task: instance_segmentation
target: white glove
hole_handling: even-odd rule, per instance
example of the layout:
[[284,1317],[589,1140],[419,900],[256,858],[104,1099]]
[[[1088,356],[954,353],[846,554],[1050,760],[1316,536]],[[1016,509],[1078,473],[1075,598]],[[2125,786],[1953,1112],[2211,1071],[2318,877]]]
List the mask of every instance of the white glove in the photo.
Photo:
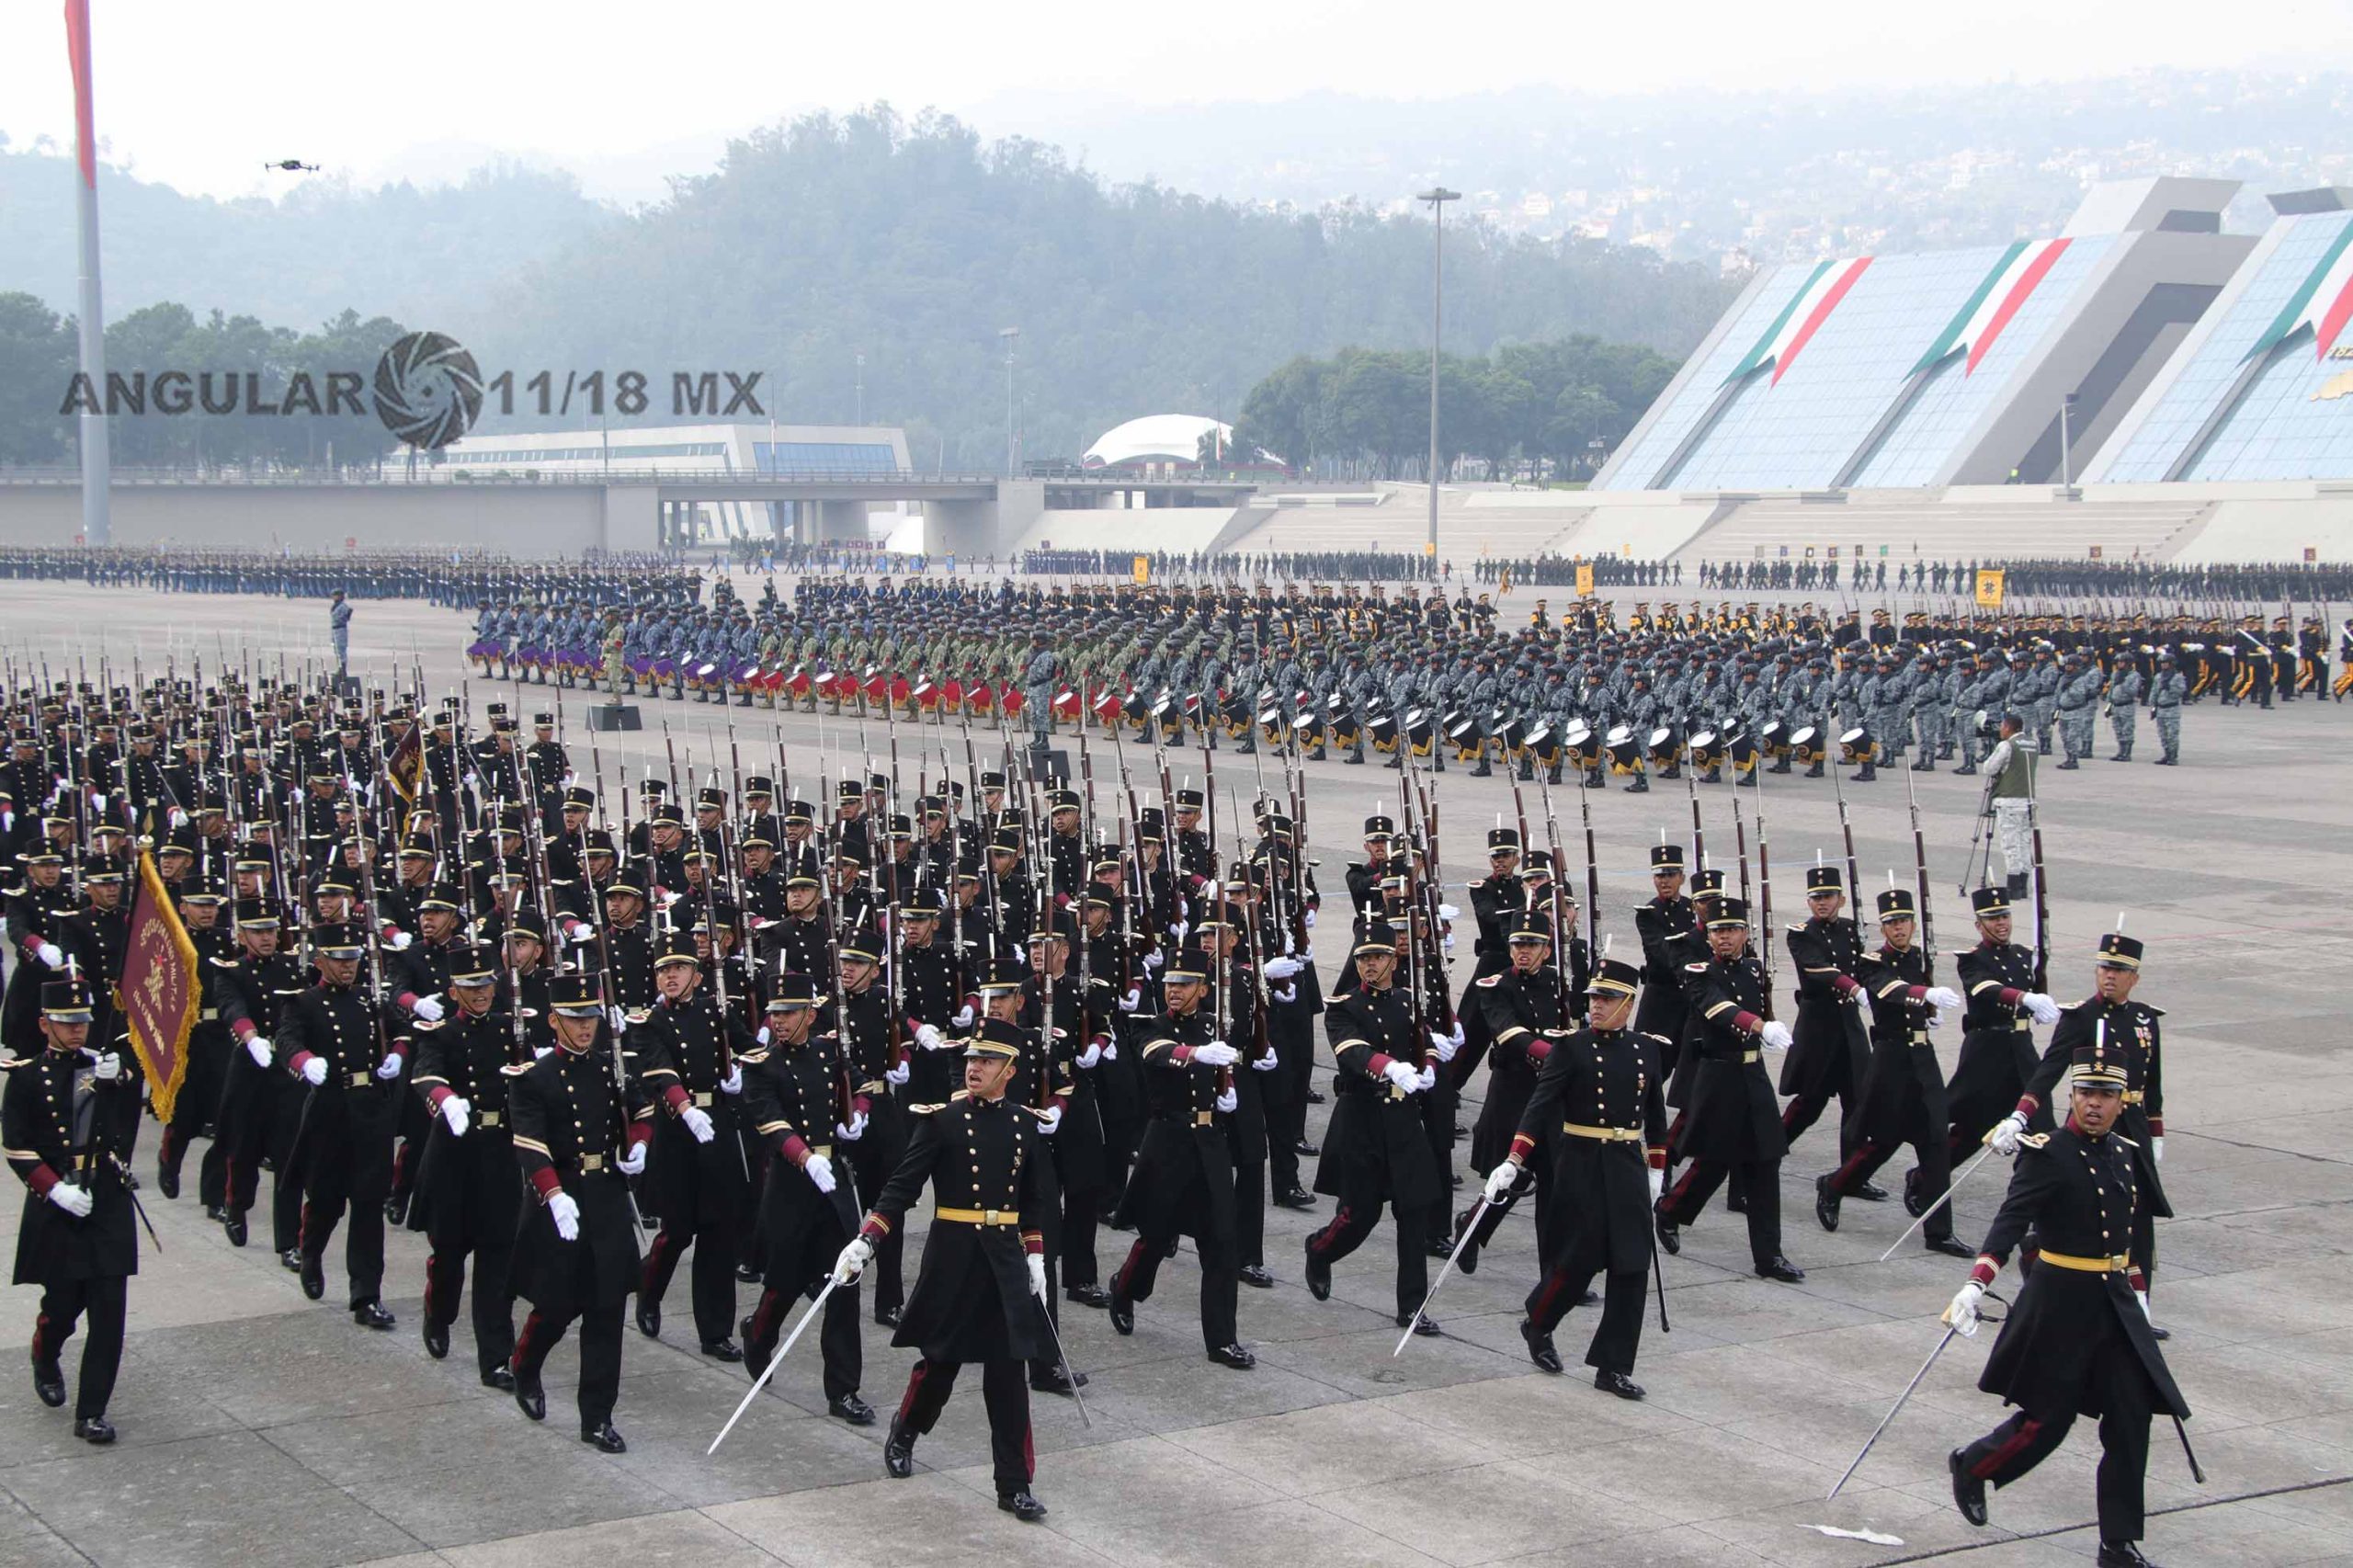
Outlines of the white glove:
[[[1296,954],[1303,963],[1312,964],[1314,960],[1314,954],[1312,943]],[[1313,923],[1313,911],[1310,910],[1308,923],[1311,926]]]
[[2161,1134],[2151,1137],[2150,1145],[2153,1162],[2161,1165],[2163,1157],[2164,1139]]
[[1302,911],[1302,918],[1304,928],[1313,929],[1317,922],[1317,912],[1314,907],[1309,906]]
[[608,1018],[615,1035],[626,1034],[628,1027],[628,1020],[624,1010],[616,1005],[608,1008]]
[[689,1105],[679,1113],[679,1119],[699,1143],[708,1143],[715,1137],[715,1131],[710,1117],[700,1108]]
[[732,1096],[741,1095],[744,1084],[741,1062],[732,1062],[728,1074],[721,1080],[718,1085],[720,1092]]
[[1265,976],[1271,981],[1285,981],[1297,974],[1302,966],[1299,960],[1290,957],[1279,957],[1267,961],[1264,967]]
[[1431,1030],[1429,1034],[1429,1039],[1440,1062],[1450,1062],[1458,1048],[1455,1039],[1449,1034],[1440,1031]]
[[1214,1040],[1193,1049],[1190,1059],[1192,1062],[1217,1068],[1225,1068],[1233,1065],[1239,1060],[1239,1053],[1234,1048],[1222,1040]]
[[1233,1087],[1229,1087],[1218,1093],[1213,1102],[1214,1110],[1221,1113],[1233,1113],[1238,1106],[1238,1091]]
[[1665,1186],[1665,1172],[1663,1168],[1651,1167],[1647,1172],[1651,1200],[1654,1208],[1662,1199]]
[[1118,1060],[1119,1052],[1115,1042],[1107,1040],[1102,1047],[1102,1057],[1104,1061],[1109,1062]]
[[1058,1131],[1063,1116],[1063,1107],[1051,1106],[1037,1114],[1038,1128],[1041,1135],[1051,1136]]
[[1075,1059],[1075,1064],[1078,1069],[1086,1070],[1095,1068],[1101,1059],[1104,1041],[1091,1038],[1086,1047]]
[[963,1028],[971,1027],[975,1017],[974,1009],[968,1004],[961,1007],[951,1022],[954,1028]]
[[837,1283],[846,1285],[855,1282],[874,1256],[874,1246],[863,1235],[852,1239],[838,1255],[832,1275]]
[[256,1066],[267,1068],[271,1063],[273,1055],[272,1043],[267,1037],[257,1034],[246,1038],[245,1049]]
[[391,951],[398,952],[404,951],[413,945],[414,939],[412,934],[405,930],[396,930],[392,936],[385,940],[383,945]]
[[560,1239],[567,1242],[575,1241],[579,1234],[579,1207],[577,1201],[569,1194],[559,1189],[550,1197],[547,1206]]
[[915,1039],[920,1048],[929,1051],[948,1050],[949,1042],[935,1026],[926,1023],[919,1026],[915,1033]]
[[1421,1070],[1416,1078],[1415,1087],[1418,1092],[1427,1092],[1434,1088],[1437,1081],[1435,1067],[1426,1066]]
[[1780,1051],[1788,1050],[1792,1041],[1791,1032],[1787,1025],[1778,1020],[1767,1020],[1762,1027],[1760,1038],[1767,1048]]
[[1943,1314],[1943,1321],[1964,1337],[1975,1337],[1980,1322],[1978,1303],[1984,1292],[1984,1288],[1972,1278],[1957,1292]]
[[1956,992],[1947,987],[1938,986],[1928,988],[1926,998],[1932,1007],[1940,1010],[1961,1009],[1964,1005],[1963,998]]
[[1148,971],[1154,971],[1161,968],[1164,962],[1163,955],[1156,949],[1145,954],[1142,961],[1144,969]]
[[616,1162],[616,1169],[624,1175],[633,1176],[642,1174],[646,1165],[648,1145],[642,1142],[632,1142],[625,1153],[620,1156]]
[[438,997],[430,995],[422,995],[417,998],[413,1010],[415,1017],[428,1022],[440,1022],[444,1016],[443,1005]]
[[471,1105],[465,1098],[452,1095],[444,1098],[438,1109],[452,1136],[463,1137],[470,1124]]
[[64,966],[64,954],[55,944],[44,941],[36,948],[36,955],[43,965],[51,969],[59,969]]
[[1449,903],[1441,903],[1438,907],[1438,913],[1440,919],[1449,921],[1455,919],[1460,914],[1459,908]]
[[94,1199],[91,1192],[70,1181],[59,1181],[51,1186],[47,1194],[49,1200],[76,1218],[88,1217],[94,1207]]
[[574,946],[587,946],[596,939],[596,930],[587,922],[575,922],[571,932],[571,939]]
[[1456,937],[1450,929],[1443,934],[1441,943],[1442,950],[1448,953],[1454,952],[1456,946]]
[[1293,1003],[1297,998],[1297,988],[1296,983],[1274,988],[1269,994],[1273,1000],[1286,1004]]
[[313,1086],[324,1085],[327,1074],[326,1063],[323,1058],[314,1056],[301,1065],[301,1077]]
[[2145,1321],[2153,1322],[2153,1310],[2150,1297],[2146,1290],[2135,1290],[2134,1294],[2138,1304],[2143,1315]]
[[2035,1023],[2046,1026],[2056,1023],[2060,1009],[2052,997],[2043,994],[2029,993],[2022,997],[2022,1004],[2028,1010]]
[[1188,924],[1181,919],[1173,923],[1168,928],[1168,935],[1172,942],[1181,945],[1189,929]]
[[801,1167],[821,1194],[831,1194],[836,1189],[836,1181],[831,1159],[824,1154],[811,1153]]
[[1522,1174],[1522,1166],[1506,1160],[1498,1163],[1485,1176],[1483,1194],[1485,1199],[1490,1205],[1500,1203],[1517,1184]]
[[1131,987],[1119,1000],[1117,1004],[1118,1010],[1126,1013],[1133,1013],[1140,1007],[1142,999],[1140,987]]
[[902,1085],[907,1084],[911,1077],[911,1062],[903,1061],[887,1069],[883,1075],[884,1081],[891,1085]]
[[1041,1252],[1025,1254],[1030,1293],[1042,1301],[1046,1299],[1047,1286],[1046,1259]]
[[2014,1111],[1993,1129],[1989,1141],[1994,1152],[2005,1157],[2014,1156],[2018,1149],[2021,1136],[2027,1129],[2027,1118],[2021,1113]]
[[772,1036],[770,1028],[764,1025],[756,1033],[755,1038],[757,1044],[763,1047],[769,1046],[772,1042]]
[[1415,1066],[1404,1061],[1393,1059],[1382,1070],[1383,1076],[1396,1088],[1406,1093],[1415,1092],[1419,1086],[1419,1073]]
[[377,1079],[387,1081],[394,1079],[400,1075],[404,1061],[397,1052],[387,1054],[376,1071]]
[[841,1142],[853,1142],[860,1140],[869,1124],[866,1113],[859,1111],[854,1111],[850,1120],[846,1124],[836,1123],[836,1139]]
[[1279,1059],[1273,1051],[1269,1050],[1265,1055],[1252,1059],[1248,1064],[1252,1070],[1268,1072],[1276,1070],[1279,1065]]
[[169,824],[175,829],[182,828],[188,825],[189,819],[184,810],[176,806],[171,809],[168,814]]
[[1925,1023],[1927,1028],[1933,1030],[1939,1028],[1946,1019],[1946,1014],[1941,1010],[1932,1008],[1927,1015]]
[[554,1048],[552,1046],[542,1045],[533,1047],[534,1061],[543,1058],[551,1052]]
[[93,1075],[97,1081],[111,1082],[119,1076],[121,1064],[119,1056],[111,1051],[95,1057],[93,1063]]

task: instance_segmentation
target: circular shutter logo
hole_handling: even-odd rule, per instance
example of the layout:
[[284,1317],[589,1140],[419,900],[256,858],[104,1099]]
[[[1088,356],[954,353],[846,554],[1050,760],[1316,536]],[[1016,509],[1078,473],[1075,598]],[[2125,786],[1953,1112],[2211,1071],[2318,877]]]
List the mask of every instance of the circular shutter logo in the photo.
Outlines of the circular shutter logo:
[[384,426],[401,441],[423,449],[441,449],[465,433],[480,412],[483,395],[483,377],[472,354],[453,339],[438,332],[424,331],[404,335],[388,347],[375,368],[372,391],[375,408]]

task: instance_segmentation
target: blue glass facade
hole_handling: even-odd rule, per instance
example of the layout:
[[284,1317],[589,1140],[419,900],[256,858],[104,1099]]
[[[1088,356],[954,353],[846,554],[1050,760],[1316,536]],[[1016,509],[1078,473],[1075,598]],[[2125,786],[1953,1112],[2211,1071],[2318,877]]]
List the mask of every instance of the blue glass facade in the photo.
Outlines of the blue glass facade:
[[895,449],[888,443],[807,442],[755,442],[753,449],[757,471],[765,474],[792,475],[891,474],[899,472]]
[[[1986,245],[1951,252],[1877,256],[1829,315],[1778,383],[1765,371],[1738,388],[1666,485],[1688,490],[1814,488],[1831,485],[1898,403],[1915,366],[2007,249]],[[1905,487],[1931,483],[1959,456],[1963,439],[2000,401],[2038,346],[2067,319],[2081,290],[2115,242],[2113,236],[2080,237],[2068,245],[1971,375],[1955,360],[1936,369],[1851,483]],[[1634,490],[1659,486],[1661,471],[1718,402],[1724,379],[1812,274],[1813,263],[1785,265],[1755,294],[1658,419],[1626,450],[1605,489]]]
[[2316,358],[2311,332],[2298,333],[2263,359],[2250,359],[2250,352],[2353,218],[2353,212],[2330,212],[2280,219],[2268,254],[2249,263],[2250,272],[2185,362],[2177,358],[2139,421],[2088,477],[2116,483],[2165,480],[2205,436],[2204,446],[2177,476],[2184,480],[2251,481],[2353,477],[2353,344],[2340,343],[2328,359]]

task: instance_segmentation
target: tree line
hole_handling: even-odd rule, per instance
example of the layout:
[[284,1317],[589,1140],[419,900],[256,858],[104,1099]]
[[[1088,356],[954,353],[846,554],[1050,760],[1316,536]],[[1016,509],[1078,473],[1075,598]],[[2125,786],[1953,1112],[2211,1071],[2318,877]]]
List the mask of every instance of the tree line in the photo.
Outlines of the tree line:
[[[1440,475],[1488,479],[1565,480],[1588,476],[1625,436],[1674,375],[1677,361],[1647,347],[1576,335],[1554,342],[1506,345],[1481,358],[1439,357],[1438,381]],[[1349,347],[1328,358],[1297,357],[1256,384],[1244,400],[1232,447],[1268,454],[1298,473],[1328,478],[1426,479],[1429,454],[1429,360],[1427,351],[1391,351]]]

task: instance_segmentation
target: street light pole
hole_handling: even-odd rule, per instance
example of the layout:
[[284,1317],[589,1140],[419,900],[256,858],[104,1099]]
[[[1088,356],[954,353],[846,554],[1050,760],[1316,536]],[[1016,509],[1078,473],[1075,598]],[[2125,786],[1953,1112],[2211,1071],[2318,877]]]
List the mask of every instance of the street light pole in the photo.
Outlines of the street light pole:
[[856,425],[863,426],[863,368],[865,358],[863,352],[856,354]]
[[1429,496],[1426,556],[1428,569],[1434,575],[1437,570],[1439,462],[1439,361],[1442,312],[1442,219],[1444,203],[1461,199],[1461,193],[1436,185],[1416,196],[1416,199],[1429,204],[1433,212],[1433,277],[1432,338],[1430,364],[1430,439],[1427,474]]
[[1017,325],[1000,329],[999,335],[1006,347],[1006,475],[1008,479],[1014,476],[1017,469],[1016,454],[1014,385],[1015,348],[1020,330]]

